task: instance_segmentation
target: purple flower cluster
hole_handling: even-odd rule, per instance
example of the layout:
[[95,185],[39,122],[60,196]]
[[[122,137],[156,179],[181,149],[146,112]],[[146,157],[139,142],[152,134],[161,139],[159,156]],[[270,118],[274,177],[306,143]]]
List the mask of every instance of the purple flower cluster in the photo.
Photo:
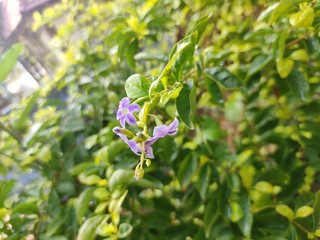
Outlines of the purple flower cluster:
[[147,138],[145,141],[136,141],[137,138],[128,139],[128,131],[125,127],[126,121],[130,125],[136,125],[137,121],[133,113],[137,112],[141,109],[138,104],[130,104],[130,99],[127,97],[121,100],[119,106],[117,113],[117,120],[119,120],[122,128],[116,126],[113,130],[114,134],[115,133],[126,143],[135,154],[140,155],[144,149],[145,156],[150,159],[154,158],[153,151],[151,145],[155,143],[159,139],[169,135],[171,136],[176,134],[178,130],[179,121],[176,117],[171,124],[167,125],[159,125],[154,128],[152,137]]

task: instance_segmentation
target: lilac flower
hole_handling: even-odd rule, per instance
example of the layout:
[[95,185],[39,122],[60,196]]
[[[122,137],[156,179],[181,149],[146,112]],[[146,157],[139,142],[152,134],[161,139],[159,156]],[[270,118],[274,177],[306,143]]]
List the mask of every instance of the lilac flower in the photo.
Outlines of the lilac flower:
[[[123,131],[124,130],[119,127],[115,127],[114,129],[113,127],[113,132],[117,134],[130,148],[132,152],[133,152],[137,155],[140,155],[142,151],[141,144],[142,143],[137,143],[133,140],[129,140],[126,135],[125,135],[122,133]],[[146,144],[145,145],[145,151],[146,157],[151,159],[154,158],[153,151],[153,150],[150,145]]]
[[136,125],[137,122],[135,117],[133,113],[139,111],[140,109],[139,105],[137,104],[130,104],[130,98],[126,97],[120,101],[117,113],[117,120],[119,120],[122,127],[125,128],[125,124],[126,122],[130,125]]
[[[147,158],[152,159],[154,158],[153,151],[151,145],[157,141],[157,140],[166,136],[169,135],[171,136],[176,134],[178,130],[179,121],[176,117],[175,119],[172,123],[167,126],[168,125],[160,125],[155,127],[153,131],[153,136],[144,142],[144,150]],[[125,134],[124,133],[129,130],[127,130],[119,127],[115,127],[113,130],[117,135],[121,137],[124,142],[129,146],[132,151],[133,152],[138,155],[141,155],[142,149],[142,143],[137,143],[137,142],[133,140],[129,140]]]
[[159,139],[165,137],[166,135],[170,135],[171,136],[176,134],[178,130],[179,121],[176,117],[173,122],[167,126],[165,125],[160,125],[155,127],[153,131],[153,137],[152,137],[145,142],[147,143],[145,144],[150,145],[154,143]]

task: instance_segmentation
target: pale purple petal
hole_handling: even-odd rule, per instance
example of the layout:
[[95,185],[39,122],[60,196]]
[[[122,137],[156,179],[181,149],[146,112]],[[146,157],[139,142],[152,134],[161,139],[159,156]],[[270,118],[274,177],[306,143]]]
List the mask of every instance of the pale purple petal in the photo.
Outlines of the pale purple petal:
[[114,129],[113,127],[113,132],[117,134],[125,143],[126,141],[127,143],[128,139],[125,135],[121,133],[121,128],[119,127],[115,127]]
[[117,134],[117,135],[121,134],[121,128],[119,127],[114,127],[113,130],[113,132]]
[[177,118],[175,118],[173,122],[170,124],[169,123],[167,135],[175,135],[177,133],[178,129],[179,122]]
[[161,138],[167,135],[168,129],[169,128],[165,125],[158,125],[160,126],[156,126],[153,131],[153,137]]
[[120,109],[118,109],[116,117],[117,120],[121,119],[123,116],[122,110]]
[[154,158],[153,151],[152,147],[148,145],[145,145],[145,149],[146,157],[152,159]]
[[125,127],[125,125],[126,119],[124,115],[121,119],[120,117],[120,124],[124,129]]
[[125,118],[128,124],[132,125],[136,125],[136,120],[135,116],[131,113],[127,113],[126,117]]
[[138,155],[140,155],[139,152],[141,152],[141,149],[134,140],[127,140],[126,142],[132,151],[133,152]]
[[152,137],[150,138],[145,142],[147,146],[148,144],[149,146],[156,142],[159,138],[160,137]]
[[119,104],[119,108],[120,110],[126,108],[128,108],[130,104],[130,98],[126,97],[122,99]]
[[137,104],[131,104],[128,108],[129,112],[133,113],[139,111],[140,110],[140,106]]

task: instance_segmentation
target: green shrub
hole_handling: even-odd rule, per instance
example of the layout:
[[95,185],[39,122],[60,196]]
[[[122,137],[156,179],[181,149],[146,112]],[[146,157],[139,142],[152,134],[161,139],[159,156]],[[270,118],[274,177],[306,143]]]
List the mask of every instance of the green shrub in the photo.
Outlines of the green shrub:
[[[10,171],[36,171],[41,175],[36,180],[22,186],[10,180],[0,181],[0,230],[11,239],[25,239],[27,235],[34,235],[36,239],[148,239],[260,239],[318,239],[320,234],[319,153],[320,132],[319,103],[320,83],[319,52],[320,3],[316,1],[283,0],[279,1],[191,1],[187,0],[167,1],[86,1],[66,0],[36,15],[35,29],[46,24],[51,25],[55,18],[63,18],[66,23],[59,27],[54,44],[64,51],[62,58],[64,63],[53,78],[47,80],[41,89],[6,116],[1,117],[2,132],[0,150],[3,175]],[[122,129],[121,139],[111,130],[120,125],[116,118],[117,105],[125,97],[130,97],[132,103],[140,104],[140,111],[136,112],[137,126],[127,126],[127,131]],[[156,125],[171,124],[176,116],[179,121],[178,133],[161,138],[152,145],[154,159],[147,159],[146,147]],[[123,139],[135,141],[141,153],[140,159],[130,149]],[[67,101],[52,97],[52,91],[67,91]]]

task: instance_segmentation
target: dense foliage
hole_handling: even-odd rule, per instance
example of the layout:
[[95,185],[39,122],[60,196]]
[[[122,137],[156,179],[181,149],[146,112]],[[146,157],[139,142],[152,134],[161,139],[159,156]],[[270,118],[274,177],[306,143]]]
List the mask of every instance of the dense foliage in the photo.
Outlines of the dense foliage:
[[[1,139],[0,146],[1,175],[11,174],[13,180],[0,180],[0,238],[57,240],[128,239],[150,240],[209,239],[227,240],[238,239],[280,240],[291,239],[320,239],[320,196],[319,192],[320,150],[320,102],[320,44],[319,40],[320,18],[320,1],[283,0],[279,1],[242,0],[238,1],[180,0],[116,1],[64,0],[36,15],[35,30],[45,25],[52,26],[53,21],[63,21],[51,45],[58,50],[63,50],[62,63],[54,78],[44,79],[43,87],[7,115],[0,118]],[[141,110],[135,113],[139,126],[129,126],[126,134],[142,144],[153,134],[152,129],[158,125],[170,125],[176,116],[179,120],[178,133],[160,139],[152,145],[154,159],[144,159],[144,146],[140,158],[131,151],[128,145],[111,130],[120,124],[115,118],[119,103],[123,97],[130,97],[131,104],[138,103]],[[31,172],[37,178],[32,180],[15,180],[21,173],[28,177]],[[16,58],[18,46],[14,47],[11,61]],[[143,134],[131,135],[139,130],[143,128]]]

